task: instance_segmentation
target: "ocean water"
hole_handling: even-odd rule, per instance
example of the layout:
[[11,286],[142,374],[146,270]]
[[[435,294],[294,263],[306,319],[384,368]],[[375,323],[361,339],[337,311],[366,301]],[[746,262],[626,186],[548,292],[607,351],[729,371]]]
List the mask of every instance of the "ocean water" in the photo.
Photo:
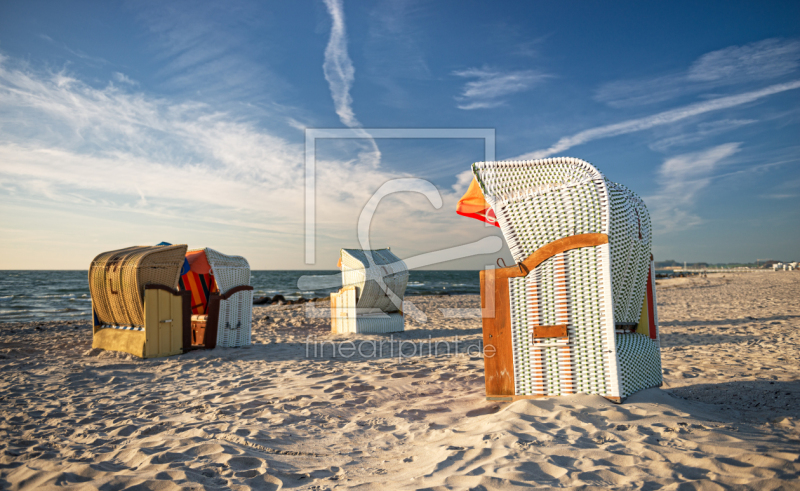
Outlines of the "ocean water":
[[[91,302],[88,285],[88,271],[7,271],[0,271],[0,322],[20,322],[62,320],[90,320]],[[287,299],[326,297],[332,292],[338,289],[340,285],[314,290],[298,288],[298,279],[304,276],[317,276],[321,279],[341,277],[337,270],[325,271],[253,271],[250,275],[255,297],[282,295]],[[411,271],[406,295],[455,294],[479,294],[479,271]]]
[[0,271],[0,322],[23,322],[39,320],[90,320],[91,306],[88,284],[88,271],[7,271]]

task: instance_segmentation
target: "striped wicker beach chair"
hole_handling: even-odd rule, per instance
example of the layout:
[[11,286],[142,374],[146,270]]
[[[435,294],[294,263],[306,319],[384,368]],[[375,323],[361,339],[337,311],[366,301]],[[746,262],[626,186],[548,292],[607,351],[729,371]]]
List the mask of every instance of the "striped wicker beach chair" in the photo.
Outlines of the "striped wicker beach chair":
[[190,315],[190,304],[189,293],[176,290],[187,245],[169,246],[137,246],[100,254],[92,261],[89,271],[89,283],[92,300],[93,320],[93,348],[126,352],[142,358],[162,357],[181,353],[188,342]]
[[186,254],[192,268],[183,278],[182,287],[191,291],[193,302],[193,314],[191,318],[191,348],[240,347],[251,346],[251,337],[253,288],[250,284],[250,267],[246,259],[239,256],[229,256],[209,248],[193,250]]
[[402,310],[402,303],[408,280],[408,269],[404,262],[388,249],[374,250],[341,249],[339,264],[342,271],[343,288],[337,293],[331,293],[332,333],[381,333],[404,331],[404,318]]
[[[610,181],[589,163],[572,157],[527,161],[481,162],[472,165],[475,181],[501,229],[517,265],[481,271],[484,345],[493,347],[485,352],[485,377],[487,398],[504,400],[579,393],[598,394],[617,402],[640,390],[661,385],[662,381],[649,215],[642,200],[624,186]],[[471,195],[471,208],[480,209]]]

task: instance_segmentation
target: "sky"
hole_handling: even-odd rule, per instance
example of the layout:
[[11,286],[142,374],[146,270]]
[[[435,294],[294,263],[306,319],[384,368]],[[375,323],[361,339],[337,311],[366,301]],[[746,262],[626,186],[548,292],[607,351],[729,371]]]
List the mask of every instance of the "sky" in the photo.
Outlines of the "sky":
[[[435,269],[478,269],[510,255],[497,229],[455,214],[455,205],[471,180],[470,164],[485,160],[486,140],[479,138],[373,138],[369,129],[480,129],[493,134],[496,160],[568,156],[584,159],[643,198],[653,219],[654,259],[717,263],[800,258],[800,2],[705,1],[601,2],[340,1],[332,0],[192,2],[172,1],[71,2],[5,0],[0,9],[0,269],[87,269],[93,257],[103,251],[164,241],[246,256],[253,269],[335,269],[340,247],[360,247],[359,218],[373,248],[390,247],[398,256]],[[349,129],[355,137],[317,139],[314,154],[314,250],[307,254],[306,130]],[[377,200],[378,192],[397,191]]]

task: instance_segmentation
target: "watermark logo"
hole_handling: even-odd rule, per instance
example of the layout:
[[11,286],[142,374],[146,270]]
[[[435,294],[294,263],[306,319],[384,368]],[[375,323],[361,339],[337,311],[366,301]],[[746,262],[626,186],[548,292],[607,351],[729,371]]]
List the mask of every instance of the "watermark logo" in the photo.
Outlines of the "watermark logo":
[[306,337],[305,350],[306,358],[341,358],[348,359],[357,356],[363,359],[395,358],[400,359],[416,357],[447,357],[463,355],[474,357],[494,358],[497,349],[492,345],[483,345],[482,341],[468,340],[459,339],[457,335],[450,340],[433,340],[430,335],[427,340],[394,339],[394,335],[390,335],[390,339],[350,341],[317,340],[310,335]]
[[[316,144],[319,139],[374,139],[378,138],[409,139],[451,138],[460,139],[484,139],[484,159],[492,162],[495,158],[495,130],[470,128],[414,129],[358,128],[326,129],[310,129],[305,130],[305,264],[315,265],[316,255]],[[385,182],[372,196],[362,210],[358,220],[357,233],[359,244],[364,251],[371,250],[369,236],[370,224],[381,200],[394,193],[409,192],[421,194],[438,210],[442,205],[442,198],[438,189],[429,181],[417,178],[400,178]],[[496,236],[490,236],[471,243],[417,255],[403,260],[407,269],[411,270],[477,255],[496,253],[502,248],[502,240]],[[380,267],[367,252],[367,277],[376,280],[382,290],[396,307],[419,322],[426,322],[426,316],[409,301],[400,299],[385,282]],[[342,285],[341,274],[324,276],[306,275],[300,277],[296,286],[302,291],[337,288]],[[445,309],[445,317],[481,317],[481,309]],[[306,309],[306,315],[312,317],[330,317],[330,309],[319,309],[309,305]]]

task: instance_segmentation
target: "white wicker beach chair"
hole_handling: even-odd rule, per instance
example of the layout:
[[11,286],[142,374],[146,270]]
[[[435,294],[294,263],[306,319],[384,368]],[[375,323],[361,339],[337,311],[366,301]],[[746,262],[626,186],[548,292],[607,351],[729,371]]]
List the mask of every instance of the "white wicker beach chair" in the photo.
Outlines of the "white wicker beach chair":
[[210,248],[204,250],[214,278],[219,288],[219,294],[213,294],[209,300],[209,312],[208,317],[215,316],[217,321],[216,342],[211,346],[211,340],[206,342],[206,347],[242,347],[251,345],[253,289],[250,285],[250,267],[246,259],[240,256],[231,256],[223,254]]
[[472,165],[475,178],[495,216],[517,266],[481,271],[484,343],[492,348],[485,358],[487,398],[504,400],[579,393],[598,394],[617,402],[639,390],[662,385],[649,215],[641,199],[622,185],[609,181],[591,164],[572,157],[527,161],[481,162]]
[[381,333],[404,331],[404,319],[402,309],[402,303],[408,280],[408,272],[406,264],[388,249],[375,250],[341,249],[340,261],[342,273],[343,287],[339,292],[331,294],[332,333]]

